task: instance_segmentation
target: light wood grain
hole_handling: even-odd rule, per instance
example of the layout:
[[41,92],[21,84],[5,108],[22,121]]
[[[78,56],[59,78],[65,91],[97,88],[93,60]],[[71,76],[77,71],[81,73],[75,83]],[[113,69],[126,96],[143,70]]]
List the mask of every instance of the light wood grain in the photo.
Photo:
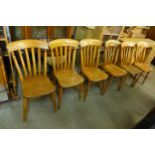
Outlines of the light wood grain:
[[[86,91],[84,97],[84,101],[86,98],[88,93],[89,85],[90,83],[95,82],[99,82],[107,79],[108,77],[108,76],[105,72],[98,68],[99,64],[100,56],[100,50],[102,43],[100,40],[92,39],[85,39],[80,41],[80,47],[81,65],[81,69],[83,74],[87,77],[88,81],[88,88],[84,90]],[[101,90],[103,89],[101,88],[100,88]]]
[[[46,42],[37,40],[20,40],[22,41],[17,41],[9,43],[7,46],[9,53],[9,54],[13,60],[15,66],[19,75],[21,81],[24,100],[23,101],[23,121],[27,121],[27,117],[28,99],[42,96],[52,94],[52,97],[54,112],[56,112],[56,103],[54,97],[55,87],[53,83],[51,82],[47,76],[47,53],[48,45]],[[41,55],[43,55],[43,61],[45,62],[41,63]],[[17,54],[19,54],[20,62],[19,62],[17,58]],[[37,65],[37,57],[38,59],[38,68]],[[42,68],[41,64],[45,65]],[[23,59],[25,55],[26,59]],[[24,75],[22,72],[23,69]],[[21,66],[20,64],[21,61]]]
[[127,71],[131,78],[132,76],[133,80],[131,84],[131,87],[134,87],[136,83],[140,77],[140,76],[142,72],[142,71],[138,69],[138,68],[133,65],[135,60],[135,56],[136,56],[135,54],[136,50],[136,46],[134,42],[123,42],[121,45],[121,53],[120,66]]
[[62,89],[64,88],[68,88],[83,84],[84,78],[78,74],[75,69],[76,51],[76,50],[78,47],[78,41],[71,39],[56,39],[58,40],[51,41],[49,44],[50,50],[51,48],[51,55],[52,63],[54,74],[56,78],[59,83],[59,100],[58,104],[60,109],[62,102]]
[[104,56],[102,69],[103,68],[110,76],[121,79],[119,83],[118,90],[121,90],[122,86],[125,81],[123,77],[126,76],[127,72],[121,68],[117,65],[118,63],[119,58],[120,54],[120,47],[121,43],[118,41],[114,40],[110,40],[106,42],[105,47]]
[[146,61],[149,56],[151,53],[152,49],[147,42],[139,42],[137,45],[136,56],[134,65],[138,68],[145,74],[144,79],[142,83],[144,83],[147,78],[149,74],[152,70],[152,68]]

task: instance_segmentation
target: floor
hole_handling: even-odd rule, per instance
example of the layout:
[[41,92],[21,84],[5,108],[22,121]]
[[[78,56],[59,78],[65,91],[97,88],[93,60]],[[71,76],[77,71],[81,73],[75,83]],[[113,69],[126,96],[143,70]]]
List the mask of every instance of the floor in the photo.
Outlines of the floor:
[[[100,96],[99,93],[98,85],[94,85],[89,92],[88,97],[86,101],[79,101],[78,94],[77,90],[74,88],[65,90],[63,96],[63,101],[62,108],[56,113],[53,112],[51,100],[48,96],[33,100],[30,103],[29,116],[27,122],[22,122],[21,118],[22,104],[22,100],[19,100],[0,104],[0,128],[32,128],[39,129],[37,128],[66,129],[108,129],[115,128],[124,129],[133,128],[137,122],[139,122],[155,105],[155,67],[153,67],[153,71],[150,75],[147,80],[142,86],[140,82],[138,82],[135,88],[130,88],[129,85],[131,81],[130,79],[127,80],[123,88],[120,92],[116,90],[117,86],[117,81],[113,81],[107,92],[104,96]],[[20,88],[19,91],[20,94]]]

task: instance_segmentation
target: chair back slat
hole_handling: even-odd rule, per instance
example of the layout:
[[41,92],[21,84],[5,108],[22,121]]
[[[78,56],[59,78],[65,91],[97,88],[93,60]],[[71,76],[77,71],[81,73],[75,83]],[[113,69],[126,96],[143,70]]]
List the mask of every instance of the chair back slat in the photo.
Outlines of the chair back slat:
[[[64,52],[63,53],[63,48],[61,47],[59,47],[60,53],[60,57],[63,58]],[[62,70],[63,66],[63,61],[64,60],[60,59],[60,67]]]
[[92,59],[92,65],[96,63],[95,62],[97,51],[97,47],[95,47],[97,46],[93,47],[93,59],[92,57],[93,61]]
[[[70,69],[71,65],[72,52],[72,48],[70,47],[68,47],[68,62],[67,66],[69,66],[66,68]],[[67,48],[67,47],[66,46],[66,48]]]
[[20,50],[18,50],[19,55],[20,59],[24,72],[25,76],[27,76],[28,75],[26,67],[25,62],[23,58],[22,51]]
[[[14,59],[13,60],[21,81],[22,81],[28,76],[35,76],[38,74],[42,74],[42,72],[45,76],[47,72],[47,57],[48,43],[44,41],[36,40],[20,40],[22,41],[17,41],[9,43],[8,42],[7,48],[10,54],[10,59]],[[44,64],[43,62],[44,67],[41,66],[41,58],[42,54],[40,53],[45,53],[43,54],[44,60]]]
[[44,53],[44,75],[47,75],[47,50],[45,50]]
[[26,47],[25,52],[26,58],[28,69],[30,75],[32,75],[32,71],[31,66],[29,55],[28,49]]
[[120,44],[122,44],[118,41],[114,40],[109,40],[108,42],[107,40],[105,47],[104,60],[104,64],[116,64],[118,62],[118,58],[120,50]]
[[41,49],[39,47],[37,53],[38,51],[38,73],[41,74]]
[[76,49],[74,49],[72,53],[72,64],[70,66],[73,70],[75,67],[75,63],[76,53]]
[[[64,56],[64,69],[67,69],[67,47],[65,46],[66,47],[60,47],[63,49],[64,48],[64,50],[61,51],[65,51],[63,52]],[[63,61],[62,62],[63,64]]]
[[120,63],[123,65],[129,65],[133,64],[135,60],[134,61],[135,57],[135,52],[136,48],[135,43],[131,42],[123,42],[121,45],[121,58]]
[[85,39],[81,41],[80,44],[81,62],[82,68],[85,67],[90,67],[92,66],[97,67],[99,65],[100,53],[100,48],[102,44],[103,43],[99,40],[93,39]]
[[23,75],[18,63],[18,62],[15,55],[14,54],[13,52],[12,56],[14,63],[16,67],[18,73],[21,81],[23,81]]
[[56,39],[58,40],[51,41],[49,44],[51,51],[52,61],[54,72],[61,70],[73,70],[75,65],[76,51],[76,50],[78,46],[78,42],[74,40],[70,39]]
[[37,74],[36,67],[36,61],[34,48],[31,48],[32,59],[33,65],[33,74],[36,75]]

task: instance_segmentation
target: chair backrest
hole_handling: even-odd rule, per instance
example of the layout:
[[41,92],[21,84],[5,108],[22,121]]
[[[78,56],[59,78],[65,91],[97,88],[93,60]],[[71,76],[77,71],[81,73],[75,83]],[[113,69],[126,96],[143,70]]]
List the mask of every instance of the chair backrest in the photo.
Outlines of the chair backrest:
[[[42,74],[47,75],[47,57],[48,43],[44,42],[46,41],[34,40],[19,40],[21,41],[17,41],[9,43],[8,42],[7,48],[9,52],[9,54],[14,63],[18,73],[21,81],[23,81],[25,77],[30,76],[34,76],[38,74]],[[43,68],[41,67],[44,66]]]
[[71,39],[56,39],[58,40],[51,41],[49,44],[51,50],[52,62],[53,67],[54,71],[54,72],[62,70],[74,70],[76,55],[76,50],[78,46],[78,41]]
[[80,47],[81,60],[81,64],[82,68],[85,67],[91,66],[96,67],[99,65],[100,54],[100,50],[102,43],[102,41],[94,39],[85,39],[80,41],[80,45],[81,49]]
[[121,45],[121,50],[120,59],[120,63],[123,65],[130,65],[134,63],[135,56],[135,52],[136,48],[135,43],[131,42],[123,42]]
[[118,60],[120,49],[120,47],[121,43],[119,41],[115,40],[108,40],[110,41],[106,41],[105,47],[104,58],[104,65],[109,64],[116,64]]
[[137,45],[136,55],[136,59],[135,62],[145,63],[146,60],[151,53],[152,47],[149,46],[147,42],[139,42]]

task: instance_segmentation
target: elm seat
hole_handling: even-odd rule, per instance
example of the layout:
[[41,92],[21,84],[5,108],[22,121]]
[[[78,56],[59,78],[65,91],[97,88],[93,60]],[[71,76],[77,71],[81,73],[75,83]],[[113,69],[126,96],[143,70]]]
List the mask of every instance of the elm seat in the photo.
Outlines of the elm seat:
[[42,96],[50,94],[54,91],[55,91],[56,87],[54,85],[49,79],[47,76],[41,75],[38,75],[34,76],[30,76],[26,77],[22,83],[23,95],[24,97],[29,98],[33,97],[33,98]]
[[148,64],[142,63],[137,63],[139,62],[135,63],[134,65],[144,72],[146,72],[147,73],[152,71],[152,67]]
[[127,74],[127,72],[121,68],[114,64],[108,64],[104,66],[103,65],[103,69],[104,69],[110,74],[115,77],[121,77]]
[[132,65],[121,65],[121,67],[127,71],[130,75],[134,76],[142,72],[141,71],[141,70],[136,67]]
[[102,80],[106,80],[108,77],[108,75],[100,69],[96,67],[85,67],[83,68],[83,72],[88,78],[88,79],[94,82],[97,82]]
[[61,87],[65,88],[74,87],[74,86],[79,85],[84,82],[84,81],[83,77],[79,75],[76,71],[68,70],[63,70],[55,72],[55,74],[54,74],[58,81],[61,86]]

